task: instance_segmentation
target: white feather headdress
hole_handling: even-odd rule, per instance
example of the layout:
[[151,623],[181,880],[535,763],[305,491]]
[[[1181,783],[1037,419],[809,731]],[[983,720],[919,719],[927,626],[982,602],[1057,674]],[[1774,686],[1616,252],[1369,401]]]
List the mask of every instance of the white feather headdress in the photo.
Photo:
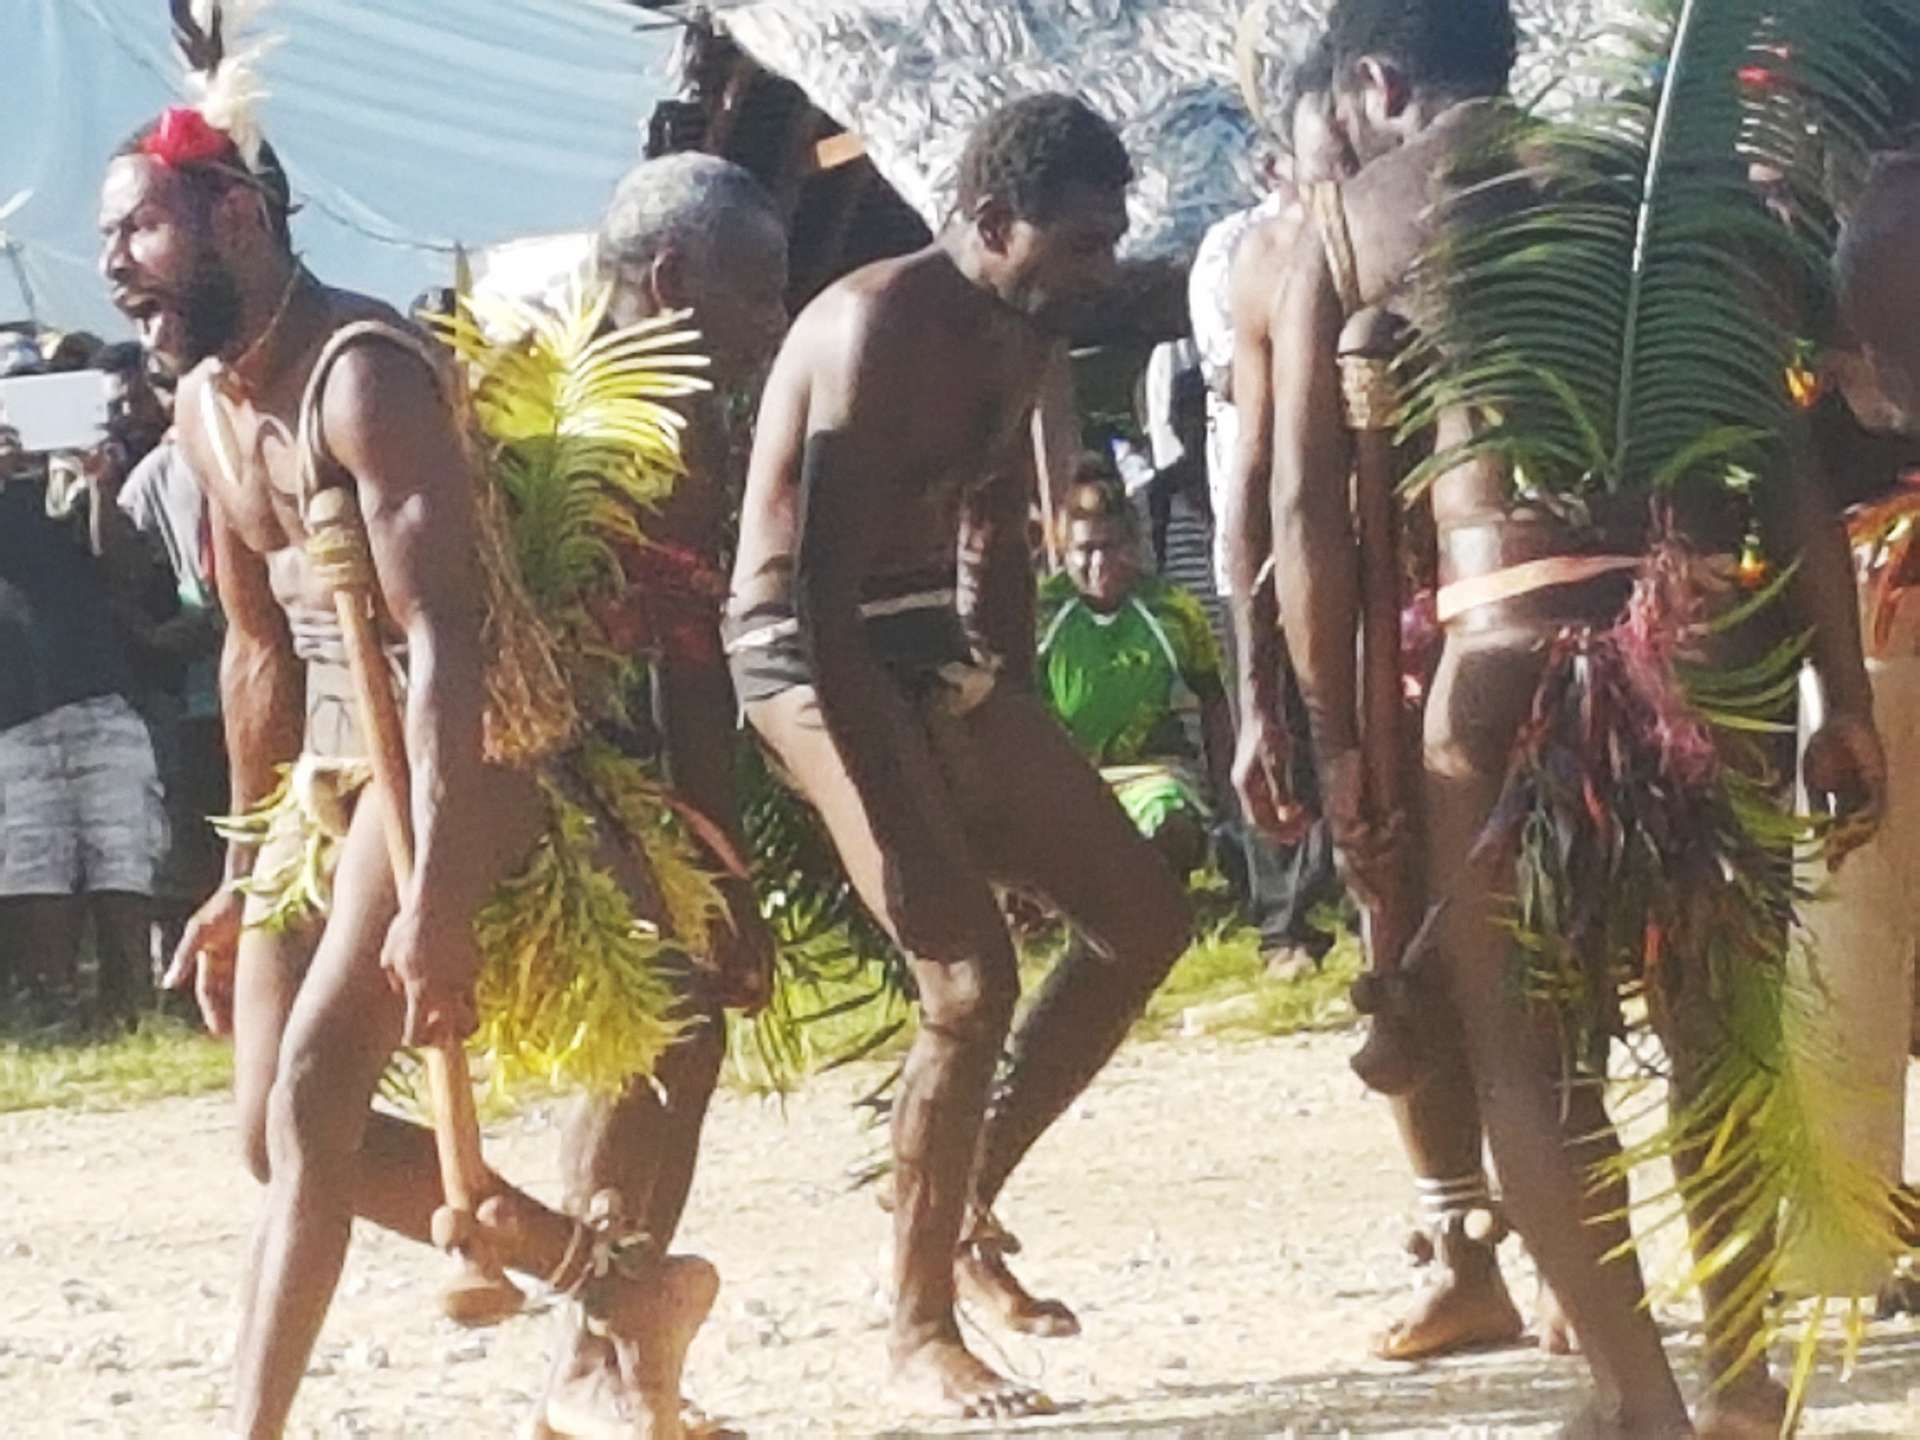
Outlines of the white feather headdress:
[[188,70],[187,86],[192,103],[209,125],[229,136],[250,168],[257,164],[262,142],[257,110],[268,93],[258,69],[259,62],[283,37],[259,31],[257,22],[272,0],[171,0],[176,43]]

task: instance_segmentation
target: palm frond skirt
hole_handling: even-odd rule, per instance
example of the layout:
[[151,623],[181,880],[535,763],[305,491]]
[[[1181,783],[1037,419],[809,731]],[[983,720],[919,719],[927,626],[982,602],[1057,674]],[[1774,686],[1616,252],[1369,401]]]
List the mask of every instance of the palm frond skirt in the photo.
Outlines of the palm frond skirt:
[[[673,976],[686,970],[683,955],[703,953],[712,925],[726,923],[724,903],[703,852],[648,766],[599,741],[588,741],[539,769],[547,823],[520,870],[497,887],[474,921],[482,961],[476,985],[481,1026],[469,1046],[496,1097],[510,1099],[536,1088],[568,1088],[608,1095],[649,1074],[683,1027],[682,993]],[[340,847],[358,796],[371,776],[364,762],[307,755],[284,772],[281,785],[253,812],[215,822],[227,838],[261,846],[252,879],[246,883],[248,923],[285,931],[324,926]],[[653,894],[639,901],[605,863],[608,846],[620,846],[646,873]]]
[[[1887,1274],[1904,1251],[1890,1187],[1847,1152],[1838,1118],[1870,1098],[1849,1093],[1804,939],[1795,928],[1796,911],[1812,896],[1803,880],[1824,839],[1819,821],[1796,814],[1776,756],[1791,740],[1805,637],[1781,636],[1771,611],[1789,575],[1754,594],[1671,540],[1651,549],[1626,610],[1611,626],[1565,629],[1553,642],[1528,722],[1516,738],[1503,791],[1475,846],[1472,863],[1509,895],[1516,981],[1535,1010],[1561,1029],[1569,1083],[1608,1084],[1611,1042],[1624,1039],[1646,1078],[1675,1080],[1674,1066],[1685,1063],[1685,1085],[1670,1090],[1664,1123],[1605,1166],[1607,1179],[1657,1160],[1673,1163],[1674,1185],[1638,1205],[1663,1223],[1708,1217],[1721,1242],[1655,1285],[1655,1299],[1677,1299],[1728,1271],[1749,1276],[1737,1295],[1707,1316],[1709,1331],[1777,1333],[1782,1302],[1854,1294],[1864,1255]],[[1821,1326],[1807,1326],[1799,1369],[1809,1364]],[[1759,643],[1721,644],[1749,626]]]

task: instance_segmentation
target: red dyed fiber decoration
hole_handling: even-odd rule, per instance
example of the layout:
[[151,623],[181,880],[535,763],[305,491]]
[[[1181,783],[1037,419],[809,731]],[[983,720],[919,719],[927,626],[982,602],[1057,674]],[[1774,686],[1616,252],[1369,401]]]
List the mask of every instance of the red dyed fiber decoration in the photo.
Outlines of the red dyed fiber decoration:
[[221,158],[232,151],[231,138],[209,123],[198,110],[187,106],[173,106],[162,112],[157,124],[141,145],[142,153],[171,168],[177,169]]

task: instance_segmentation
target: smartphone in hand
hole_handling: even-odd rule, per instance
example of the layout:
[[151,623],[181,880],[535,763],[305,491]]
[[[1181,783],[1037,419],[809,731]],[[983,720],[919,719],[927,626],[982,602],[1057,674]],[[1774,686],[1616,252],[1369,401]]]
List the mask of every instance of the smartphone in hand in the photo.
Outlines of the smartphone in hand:
[[0,379],[0,424],[14,431],[19,449],[28,453],[94,449],[105,437],[110,416],[111,378],[102,371],[87,370],[55,374],[18,376]]

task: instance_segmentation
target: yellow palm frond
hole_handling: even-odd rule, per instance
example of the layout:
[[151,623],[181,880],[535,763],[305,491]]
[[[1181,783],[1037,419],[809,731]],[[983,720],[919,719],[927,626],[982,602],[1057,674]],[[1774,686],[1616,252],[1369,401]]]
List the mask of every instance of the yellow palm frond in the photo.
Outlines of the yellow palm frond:
[[709,362],[691,349],[700,339],[682,311],[609,332],[606,322],[612,291],[603,283],[575,283],[554,307],[506,298],[462,298],[457,314],[436,323],[467,368],[473,412],[489,449],[493,479],[508,498],[517,561],[529,595],[544,618],[568,613],[594,587],[617,580],[617,548],[644,543],[643,513],[664,501],[685,472],[681,446],[687,418],[673,404],[713,388],[700,372]]
[[600,822],[553,786],[545,787],[551,822],[527,867],[500,887],[475,922],[484,960],[476,987],[483,1021],[472,1043],[501,1099],[537,1085],[584,1089],[603,1096],[618,1093],[634,1076],[648,1074],[685,1026],[678,996],[660,964],[670,944],[657,926],[638,914],[618,881],[599,866]]
[[678,468],[676,439],[685,423],[680,413],[662,402],[704,392],[712,387],[698,372],[709,362],[684,348],[698,341],[698,333],[686,327],[687,312],[654,317],[624,329],[601,335],[612,291],[604,285],[572,286],[557,310],[503,297],[474,301],[443,327],[453,346],[474,370],[473,401],[485,432],[499,444],[564,436],[611,441],[638,434],[661,444],[655,456]]
[[1845,1117],[1886,1101],[1852,1087],[1818,986],[1806,979],[1745,964],[1722,974],[1725,1037],[1699,1090],[1656,1131],[1609,1162],[1601,1179],[1611,1181],[1647,1164],[1690,1156],[1698,1163],[1668,1190],[1635,1202],[1646,1233],[1689,1222],[1718,1243],[1656,1280],[1648,1303],[1676,1302],[1739,1265],[1748,1267],[1741,1283],[1708,1317],[1709,1326],[1728,1334],[1754,1329],[1748,1352],[1713,1382],[1723,1388],[1764,1358],[1798,1304],[1806,1304],[1788,1391],[1796,1416],[1833,1315],[1843,1320],[1843,1368],[1849,1368],[1860,1345],[1872,1296],[1906,1253],[1894,1190],[1844,1143]]

